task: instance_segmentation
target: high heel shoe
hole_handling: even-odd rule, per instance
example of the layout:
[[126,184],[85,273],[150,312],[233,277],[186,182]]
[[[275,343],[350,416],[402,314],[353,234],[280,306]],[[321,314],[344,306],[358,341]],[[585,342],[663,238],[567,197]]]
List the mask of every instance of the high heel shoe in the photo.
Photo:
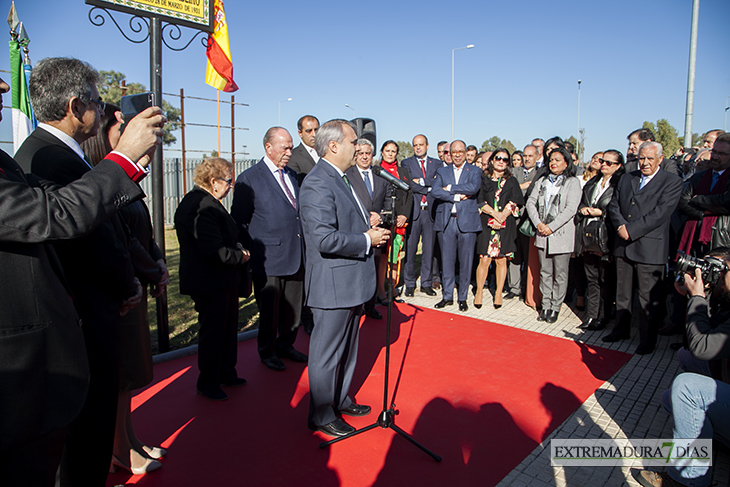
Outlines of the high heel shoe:
[[130,472],[135,475],[142,475],[156,470],[161,468],[162,464],[158,461],[151,458],[147,458],[145,462],[142,466],[138,467],[129,466],[122,464],[121,460],[114,455],[112,455],[111,465],[110,469],[110,473],[115,473],[118,466],[119,467]]
[[147,455],[153,459],[157,460],[165,456],[167,452],[166,450],[160,447],[149,447],[145,445],[142,448]]
[[476,304],[475,302],[474,306],[476,309],[480,309],[482,308],[482,304]]
[[502,304],[495,304],[497,303],[493,304],[494,308],[494,309],[498,309],[502,307]]

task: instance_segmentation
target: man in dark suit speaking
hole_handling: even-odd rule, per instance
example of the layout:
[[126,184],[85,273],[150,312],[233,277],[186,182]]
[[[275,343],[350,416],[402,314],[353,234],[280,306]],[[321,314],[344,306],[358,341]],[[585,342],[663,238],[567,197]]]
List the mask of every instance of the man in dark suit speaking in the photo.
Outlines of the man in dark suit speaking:
[[641,309],[640,343],[636,351],[637,355],[652,353],[656,344],[658,329],[656,317],[662,295],[662,286],[669,250],[670,218],[678,203],[682,190],[682,178],[659,167],[662,162],[662,145],[656,142],[648,141],[641,144],[638,153],[639,170],[624,174],[619,181],[607,210],[618,233],[615,243],[614,255],[616,262],[617,293],[616,298],[617,315],[614,329],[602,340],[610,343],[629,338],[630,332],[634,274],[636,278]]
[[371,248],[385,243],[389,237],[389,231],[377,227],[371,228],[369,215],[355,193],[345,173],[355,162],[357,138],[353,124],[344,120],[331,120],[320,127],[315,140],[315,146],[321,159],[308,175],[300,190],[300,211],[306,243],[305,304],[312,309],[316,325],[311,336],[309,366],[310,405],[308,419],[309,427],[331,436],[344,436],[355,429],[339,418],[341,414],[359,416],[370,414],[370,407],[356,404],[348,394],[357,358],[359,323],[363,305],[375,293],[376,273]]

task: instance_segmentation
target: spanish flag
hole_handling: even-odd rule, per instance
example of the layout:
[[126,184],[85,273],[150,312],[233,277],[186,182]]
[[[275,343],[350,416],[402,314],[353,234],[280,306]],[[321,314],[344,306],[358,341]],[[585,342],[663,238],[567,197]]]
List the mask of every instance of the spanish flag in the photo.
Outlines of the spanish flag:
[[222,0],[215,0],[214,5],[214,32],[208,36],[208,43],[206,51],[207,58],[206,77],[206,83],[219,90],[227,92],[234,92],[239,89],[233,79],[233,68],[229,46],[229,41],[227,25]]

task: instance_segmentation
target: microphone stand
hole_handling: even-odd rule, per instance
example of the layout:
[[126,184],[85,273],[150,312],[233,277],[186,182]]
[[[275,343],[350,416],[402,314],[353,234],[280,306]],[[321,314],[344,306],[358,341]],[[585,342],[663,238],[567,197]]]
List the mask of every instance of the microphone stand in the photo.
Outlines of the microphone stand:
[[[401,436],[433,458],[437,462],[441,462],[441,457],[432,452],[418,442],[410,435],[395,424],[395,416],[400,413],[395,407],[394,397],[389,408],[388,405],[388,387],[391,337],[392,308],[394,300],[393,293],[395,285],[392,281],[392,266],[391,257],[393,246],[392,242],[388,253],[388,246],[386,245],[387,270],[388,288],[388,304],[386,326],[386,346],[385,367],[383,401],[383,408],[376,422],[351,433],[319,444],[320,449],[335,443],[355,436],[375,428],[379,426],[384,429],[390,428]],[[391,237],[395,236],[396,228],[396,219],[395,212],[396,192],[397,186],[391,183],[391,208],[393,217],[391,223]]]

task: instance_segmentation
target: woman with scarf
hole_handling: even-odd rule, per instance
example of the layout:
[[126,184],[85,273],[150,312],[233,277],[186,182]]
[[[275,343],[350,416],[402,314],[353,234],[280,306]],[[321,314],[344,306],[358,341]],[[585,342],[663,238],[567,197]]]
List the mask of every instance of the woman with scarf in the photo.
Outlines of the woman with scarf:
[[[397,286],[400,275],[400,264],[399,255],[405,244],[406,227],[411,216],[413,201],[412,190],[405,191],[400,189],[396,190],[395,209],[391,208],[393,187],[389,183],[383,206],[383,212],[391,212],[396,221],[396,232],[389,244],[388,256],[393,270],[391,275],[393,287]],[[399,148],[396,142],[388,139],[381,147],[381,158],[380,167],[395,177],[409,184],[410,178],[408,170],[398,165],[397,158]],[[387,300],[387,290],[384,286],[384,279],[387,263],[386,259],[381,259],[378,271],[378,282],[383,284],[378,287],[379,297],[382,303]],[[382,294],[386,294],[386,298],[380,297]],[[395,297],[395,290],[392,296]]]
[[575,245],[575,232],[574,219],[581,197],[581,184],[575,176],[576,169],[570,152],[563,147],[559,147],[550,151],[547,163],[548,170],[538,179],[526,205],[528,215],[536,230],[535,244],[537,248],[540,267],[540,289],[542,296],[542,307],[537,321],[557,322],[560,309],[567,291],[568,275],[570,257]]
[[516,250],[517,229],[516,218],[524,202],[523,196],[518,182],[512,175],[509,167],[510,155],[506,149],[495,149],[489,159],[482,180],[482,185],[478,198],[478,202],[483,231],[479,234],[476,247],[479,263],[476,274],[477,283],[475,293],[474,305],[478,310],[482,305],[482,293],[492,259],[495,263],[496,289],[493,302],[494,309],[499,309],[502,305],[502,293],[507,271],[507,260],[512,258]]

